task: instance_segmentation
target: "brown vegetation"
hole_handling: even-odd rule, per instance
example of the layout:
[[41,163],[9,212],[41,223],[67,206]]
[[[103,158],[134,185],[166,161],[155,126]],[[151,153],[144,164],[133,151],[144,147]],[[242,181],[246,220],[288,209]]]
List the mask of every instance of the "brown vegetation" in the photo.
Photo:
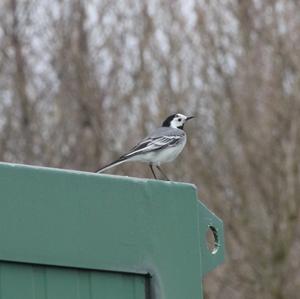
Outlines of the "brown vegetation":
[[[136,0],[113,1],[103,0],[46,1],[28,0],[2,0],[0,7],[0,160],[5,161],[93,171],[103,164],[115,158],[161,122],[164,117],[175,112],[198,115],[197,120],[187,126],[189,141],[186,149],[176,163],[164,167],[173,179],[192,182],[198,186],[201,199],[225,221],[227,252],[226,264],[208,276],[206,282],[205,298],[232,298],[298,299],[300,291],[300,244],[299,237],[300,187],[300,2],[293,0],[156,1]],[[151,176],[148,168],[138,164],[119,166],[111,172],[144,177]]]

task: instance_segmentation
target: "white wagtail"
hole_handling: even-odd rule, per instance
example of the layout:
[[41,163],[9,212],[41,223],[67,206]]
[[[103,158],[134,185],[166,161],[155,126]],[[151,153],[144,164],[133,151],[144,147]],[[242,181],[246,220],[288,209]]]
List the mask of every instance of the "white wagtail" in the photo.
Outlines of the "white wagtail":
[[178,113],[170,116],[162,123],[162,126],[157,129],[151,134],[140,142],[128,152],[115,161],[103,167],[96,171],[98,173],[102,172],[110,168],[125,162],[132,161],[137,161],[149,163],[151,171],[155,179],[157,179],[156,175],[153,169],[154,165],[166,179],[169,180],[162,170],[160,165],[164,163],[173,161],[180,153],[183,149],[186,143],[186,134],[183,129],[185,122],[195,117],[189,117]]

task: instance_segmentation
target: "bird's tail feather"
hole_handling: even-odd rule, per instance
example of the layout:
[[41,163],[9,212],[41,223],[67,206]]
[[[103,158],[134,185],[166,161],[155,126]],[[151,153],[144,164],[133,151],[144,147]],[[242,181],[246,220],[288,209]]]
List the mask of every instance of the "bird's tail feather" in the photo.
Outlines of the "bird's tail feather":
[[127,160],[128,159],[124,157],[120,157],[118,160],[114,161],[103,167],[97,170],[96,173],[100,173],[111,168],[120,164],[121,164]]

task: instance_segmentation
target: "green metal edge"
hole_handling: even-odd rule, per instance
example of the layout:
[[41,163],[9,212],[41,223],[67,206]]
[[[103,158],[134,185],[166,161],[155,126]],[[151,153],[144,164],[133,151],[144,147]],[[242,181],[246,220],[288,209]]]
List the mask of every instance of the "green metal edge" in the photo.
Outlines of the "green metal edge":
[[[206,207],[203,203],[199,201],[198,206],[199,214],[199,218],[200,236],[201,250],[202,270],[202,274],[204,275],[211,271],[219,265],[224,262],[225,251],[224,232],[223,223],[221,219],[220,219]],[[215,237],[215,245],[214,250],[211,251],[207,245],[206,236],[207,232],[211,227],[214,231]]]
[[155,298],[202,298],[201,280],[203,274],[212,269],[222,260],[221,256],[222,248],[216,256],[207,255],[203,248],[204,244],[203,233],[207,225],[207,220],[216,225],[222,234],[222,227],[217,217],[198,202],[194,186],[187,184],[121,177],[12,164],[0,163],[0,260],[14,261],[74,267],[145,274],[149,272],[152,276],[152,290]]

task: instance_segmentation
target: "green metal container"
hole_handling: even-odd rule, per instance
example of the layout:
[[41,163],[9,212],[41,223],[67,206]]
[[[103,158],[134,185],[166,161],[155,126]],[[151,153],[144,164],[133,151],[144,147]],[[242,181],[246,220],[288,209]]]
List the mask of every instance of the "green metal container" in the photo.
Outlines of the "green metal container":
[[[188,184],[122,177],[72,171],[33,167],[1,163],[0,168],[0,299],[145,299],[202,299],[202,277],[222,262],[224,257],[223,223],[198,200],[195,186]],[[214,251],[209,250],[206,243],[206,233],[210,226],[214,230],[216,241]]]

